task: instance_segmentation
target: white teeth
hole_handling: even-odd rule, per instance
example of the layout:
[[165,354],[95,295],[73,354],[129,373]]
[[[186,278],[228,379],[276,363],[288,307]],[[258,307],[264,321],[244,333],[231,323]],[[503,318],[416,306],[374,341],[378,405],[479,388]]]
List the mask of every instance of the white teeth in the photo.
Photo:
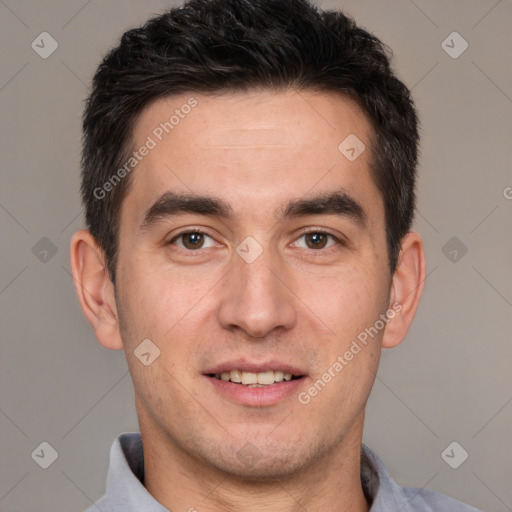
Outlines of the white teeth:
[[272,371],[265,371],[267,372],[262,372],[257,374],[257,383],[259,384],[266,385],[273,384],[274,382],[274,372]]
[[242,372],[242,384],[246,385],[253,384],[257,384],[258,382],[258,374],[254,373],[246,372]]
[[281,371],[274,371],[274,381],[277,382],[282,382],[284,377],[284,373]]
[[260,387],[282,382],[285,381],[290,381],[292,378],[292,374],[281,371],[273,371],[271,370],[258,373],[248,372],[237,370],[232,370],[229,372],[223,372],[214,376],[224,381],[229,381],[242,384],[251,387]]
[[241,383],[242,381],[242,372],[237,370],[232,370],[230,373],[230,380],[235,383]]

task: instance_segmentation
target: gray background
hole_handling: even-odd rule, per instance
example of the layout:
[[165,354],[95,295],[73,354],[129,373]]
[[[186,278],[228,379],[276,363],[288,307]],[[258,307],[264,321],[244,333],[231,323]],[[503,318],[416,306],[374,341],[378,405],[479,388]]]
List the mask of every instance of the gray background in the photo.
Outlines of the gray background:
[[[381,456],[399,483],[441,491],[487,511],[512,511],[512,380],[510,366],[512,358],[512,198],[512,147],[511,132],[512,94],[512,5],[510,0],[369,0],[319,1],[319,5],[343,9],[394,49],[396,70],[413,92],[422,118],[422,160],[419,184],[419,211],[415,227],[425,239],[429,274],[422,303],[408,339],[396,349],[384,351],[380,371],[368,406],[365,442]],[[81,511],[103,493],[110,444],[120,432],[138,430],[131,384],[123,354],[101,348],[80,310],[69,272],[69,236],[83,225],[79,195],[80,118],[89,81],[103,54],[117,41],[122,32],[170,5],[166,1],[0,0],[0,105],[2,114],[0,196],[1,259],[0,278],[1,356],[0,405],[1,452],[0,461],[0,511]],[[30,455],[45,440],[59,453],[56,461],[44,471]],[[44,60],[30,46],[42,31],[48,31],[60,46]],[[470,454],[466,461],[453,470],[440,455],[455,440]],[[455,60],[443,49],[442,42],[455,30],[467,41],[470,47]],[[461,50],[460,40],[447,40],[453,51]],[[460,461],[462,450],[456,446],[450,461]]]

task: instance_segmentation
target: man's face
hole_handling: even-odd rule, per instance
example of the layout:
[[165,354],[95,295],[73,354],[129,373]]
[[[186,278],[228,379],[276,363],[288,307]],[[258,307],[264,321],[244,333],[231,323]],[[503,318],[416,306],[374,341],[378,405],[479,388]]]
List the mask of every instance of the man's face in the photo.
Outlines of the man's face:
[[[340,442],[360,442],[364,409],[377,369],[383,328],[349,360],[343,357],[361,332],[372,326],[388,308],[390,291],[383,201],[369,173],[370,126],[362,113],[350,100],[331,94],[262,91],[219,96],[187,95],[157,101],[144,111],[134,129],[134,149],[148,144],[148,135],[156,144],[133,170],[132,182],[121,211],[117,276],[117,304],[124,347],[133,380],[141,429],[168,448],[226,472],[253,477],[282,477],[307,466],[333,452]],[[133,353],[146,338],[159,348],[160,356],[145,366]],[[217,374],[251,383],[256,372],[263,373],[255,378],[284,380],[283,372],[295,375],[292,380],[259,387],[221,380]],[[193,96],[198,101],[167,133],[157,128]],[[339,150],[340,142],[353,133],[367,148],[353,162],[350,147]],[[214,200],[201,202],[177,199],[183,195]],[[320,379],[316,394],[308,391]],[[331,380],[322,376],[330,369]],[[345,364],[336,366],[341,355]]]

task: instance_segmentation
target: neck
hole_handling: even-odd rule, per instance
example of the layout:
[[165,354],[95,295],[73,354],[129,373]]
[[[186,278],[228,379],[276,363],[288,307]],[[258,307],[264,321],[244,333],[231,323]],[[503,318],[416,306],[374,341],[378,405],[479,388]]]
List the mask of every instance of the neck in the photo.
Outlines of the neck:
[[167,437],[151,428],[144,428],[145,421],[140,422],[144,449],[145,471],[145,487],[157,501],[170,510],[181,510],[191,512],[229,512],[236,511],[257,512],[271,510],[282,512],[302,512],[306,510],[342,510],[346,512],[368,512],[369,507],[363,492],[360,476],[360,454],[364,413],[355,422],[340,442],[332,448],[327,455],[318,458],[306,467],[279,479],[255,480],[223,471],[185,451]]

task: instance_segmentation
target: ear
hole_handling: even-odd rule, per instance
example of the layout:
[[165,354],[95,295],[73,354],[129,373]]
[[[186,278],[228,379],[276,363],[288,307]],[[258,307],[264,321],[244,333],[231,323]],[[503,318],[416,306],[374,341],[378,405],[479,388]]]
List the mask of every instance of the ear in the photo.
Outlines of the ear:
[[403,237],[397,265],[393,275],[390,293],[390,308],[396,311],[396,315],[387,323],[382,342],[382,348],[393,348],[400,344],[405,337],[414,318],[424,287],[426,276],[426,266],[423,242],[420,236],[414,232],[409,232]]
[[104,253],[97,243],[94,237],[86,230],[80,230],[73,235],[70,247],[70,263],[75,286],[82,310],[94,329],[97,338],[101,345],[112,350],[118,350],[123,348],[122,340],[120,334],[117,310],[113,285],[106,267]]

